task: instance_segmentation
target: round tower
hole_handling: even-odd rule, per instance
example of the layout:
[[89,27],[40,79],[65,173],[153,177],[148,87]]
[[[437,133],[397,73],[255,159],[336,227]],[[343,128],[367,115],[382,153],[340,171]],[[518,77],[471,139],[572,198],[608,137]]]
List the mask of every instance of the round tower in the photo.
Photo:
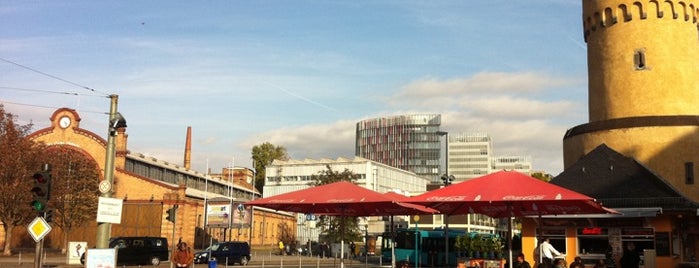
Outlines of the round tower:
[[699,146],[699,35],[697,25],[699,0],[680,1],[670,0],[631,1],[627,0],[583,0],[583,25],[588,57],[589,103],[589,123],[577,126],[569,130],[564,137],[564,166],[568,167],[597,146],[604,144],[625,155],[634,158],[667,180],[696,201],[699,197],[697,191],[684,190],[688,184],[693,185],[694,165],[699,165],[699,154],[694,152]]

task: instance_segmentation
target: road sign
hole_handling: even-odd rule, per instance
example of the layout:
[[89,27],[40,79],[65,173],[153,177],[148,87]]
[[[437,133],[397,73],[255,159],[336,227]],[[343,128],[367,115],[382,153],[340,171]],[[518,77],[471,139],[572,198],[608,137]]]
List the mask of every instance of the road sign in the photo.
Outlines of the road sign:
[[99,183],[99,191],[104,194],[108,193],[111,190],[112,186],[110,182],[106,180],[104,180]]
[[36,242],[38,242],[42,240],[51,230],[52,229],[50,225],[41,217],[37,217],[28,225],[28,230],[30,234]]

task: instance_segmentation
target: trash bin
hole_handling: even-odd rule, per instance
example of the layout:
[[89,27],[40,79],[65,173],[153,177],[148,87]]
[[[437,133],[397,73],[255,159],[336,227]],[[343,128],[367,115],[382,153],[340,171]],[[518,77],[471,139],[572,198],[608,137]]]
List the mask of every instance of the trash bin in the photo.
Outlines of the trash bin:
[[216,268],[217,266],[217,260],[215,259],[210,259],[208,263],[208,268]]

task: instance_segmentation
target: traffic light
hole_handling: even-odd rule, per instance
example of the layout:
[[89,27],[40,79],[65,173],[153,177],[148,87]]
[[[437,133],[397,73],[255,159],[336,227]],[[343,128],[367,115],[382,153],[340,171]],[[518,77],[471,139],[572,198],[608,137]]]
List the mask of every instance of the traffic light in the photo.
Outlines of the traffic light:
[[31,190],[33,198],[32,202],[30,204],[32,208],[38,212],[43,212],[47,207],[50,196],[51,184],[51,176],[50,172],[43,171],[35,173],[32,177],[34,185]]
[[170,208],[166,211],[167,215],[166,219],[171,222],[175,223],[176,219],[176,213],[177,207],[174,207]]
[[53,211],[54,210],[50,209],[46,211],[45,210],[43,217],[46,222],[52,222],[53,215]]

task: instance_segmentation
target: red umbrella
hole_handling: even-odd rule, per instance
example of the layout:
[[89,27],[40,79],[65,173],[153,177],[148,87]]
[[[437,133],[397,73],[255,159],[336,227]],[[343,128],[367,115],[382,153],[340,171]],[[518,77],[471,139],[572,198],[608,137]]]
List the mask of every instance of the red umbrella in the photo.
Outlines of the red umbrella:
[[617,213],[612,210],[605,208],[593,198],[573,191],[529,176],[515,171],[500,171],[494,173],[424,193],[424,194],[407,199],[406,202],[427,206],[439,210],[442,214],[454,215],[474,213],[482,214],[497,218],[520,216],[528,216],[574,214],[586,214]]
[[[418,205],[403,203],[379,193],[345,181],[323,185],[246,202],[245,205],[263,207],[277,210],[304,213],[309,213],[342,216],[371,216],[394,215],[430,214],[438,212],[433,209],[428,208]],[[344,256],[344,238],[341,244],[341,255]],[[341,261],[341,267],[344,267],[344,257]]]
[[475,213],[487,215],[496,218],[508,218],[509,231],[508,240],[510,251],[510,260],[512,260],[511,243],[511,235],[512,229],[510,217],[573,214],[595,214],[616,213],[615,211],[605,208],[593,198],[515,171],[501,171],[431,191],[404,201],[427,206],[439,210],[442,214],[453,215]]
[[400,202],[383,194],[376,192],[354,184],[350,182],[344,181],[323,185],[246,202],[245,205],[263,207],[276,210],[294,212],[333,215],[356,216],[377,216],[400,215],[427,214],[439,213],[436,210],[418,205]]

